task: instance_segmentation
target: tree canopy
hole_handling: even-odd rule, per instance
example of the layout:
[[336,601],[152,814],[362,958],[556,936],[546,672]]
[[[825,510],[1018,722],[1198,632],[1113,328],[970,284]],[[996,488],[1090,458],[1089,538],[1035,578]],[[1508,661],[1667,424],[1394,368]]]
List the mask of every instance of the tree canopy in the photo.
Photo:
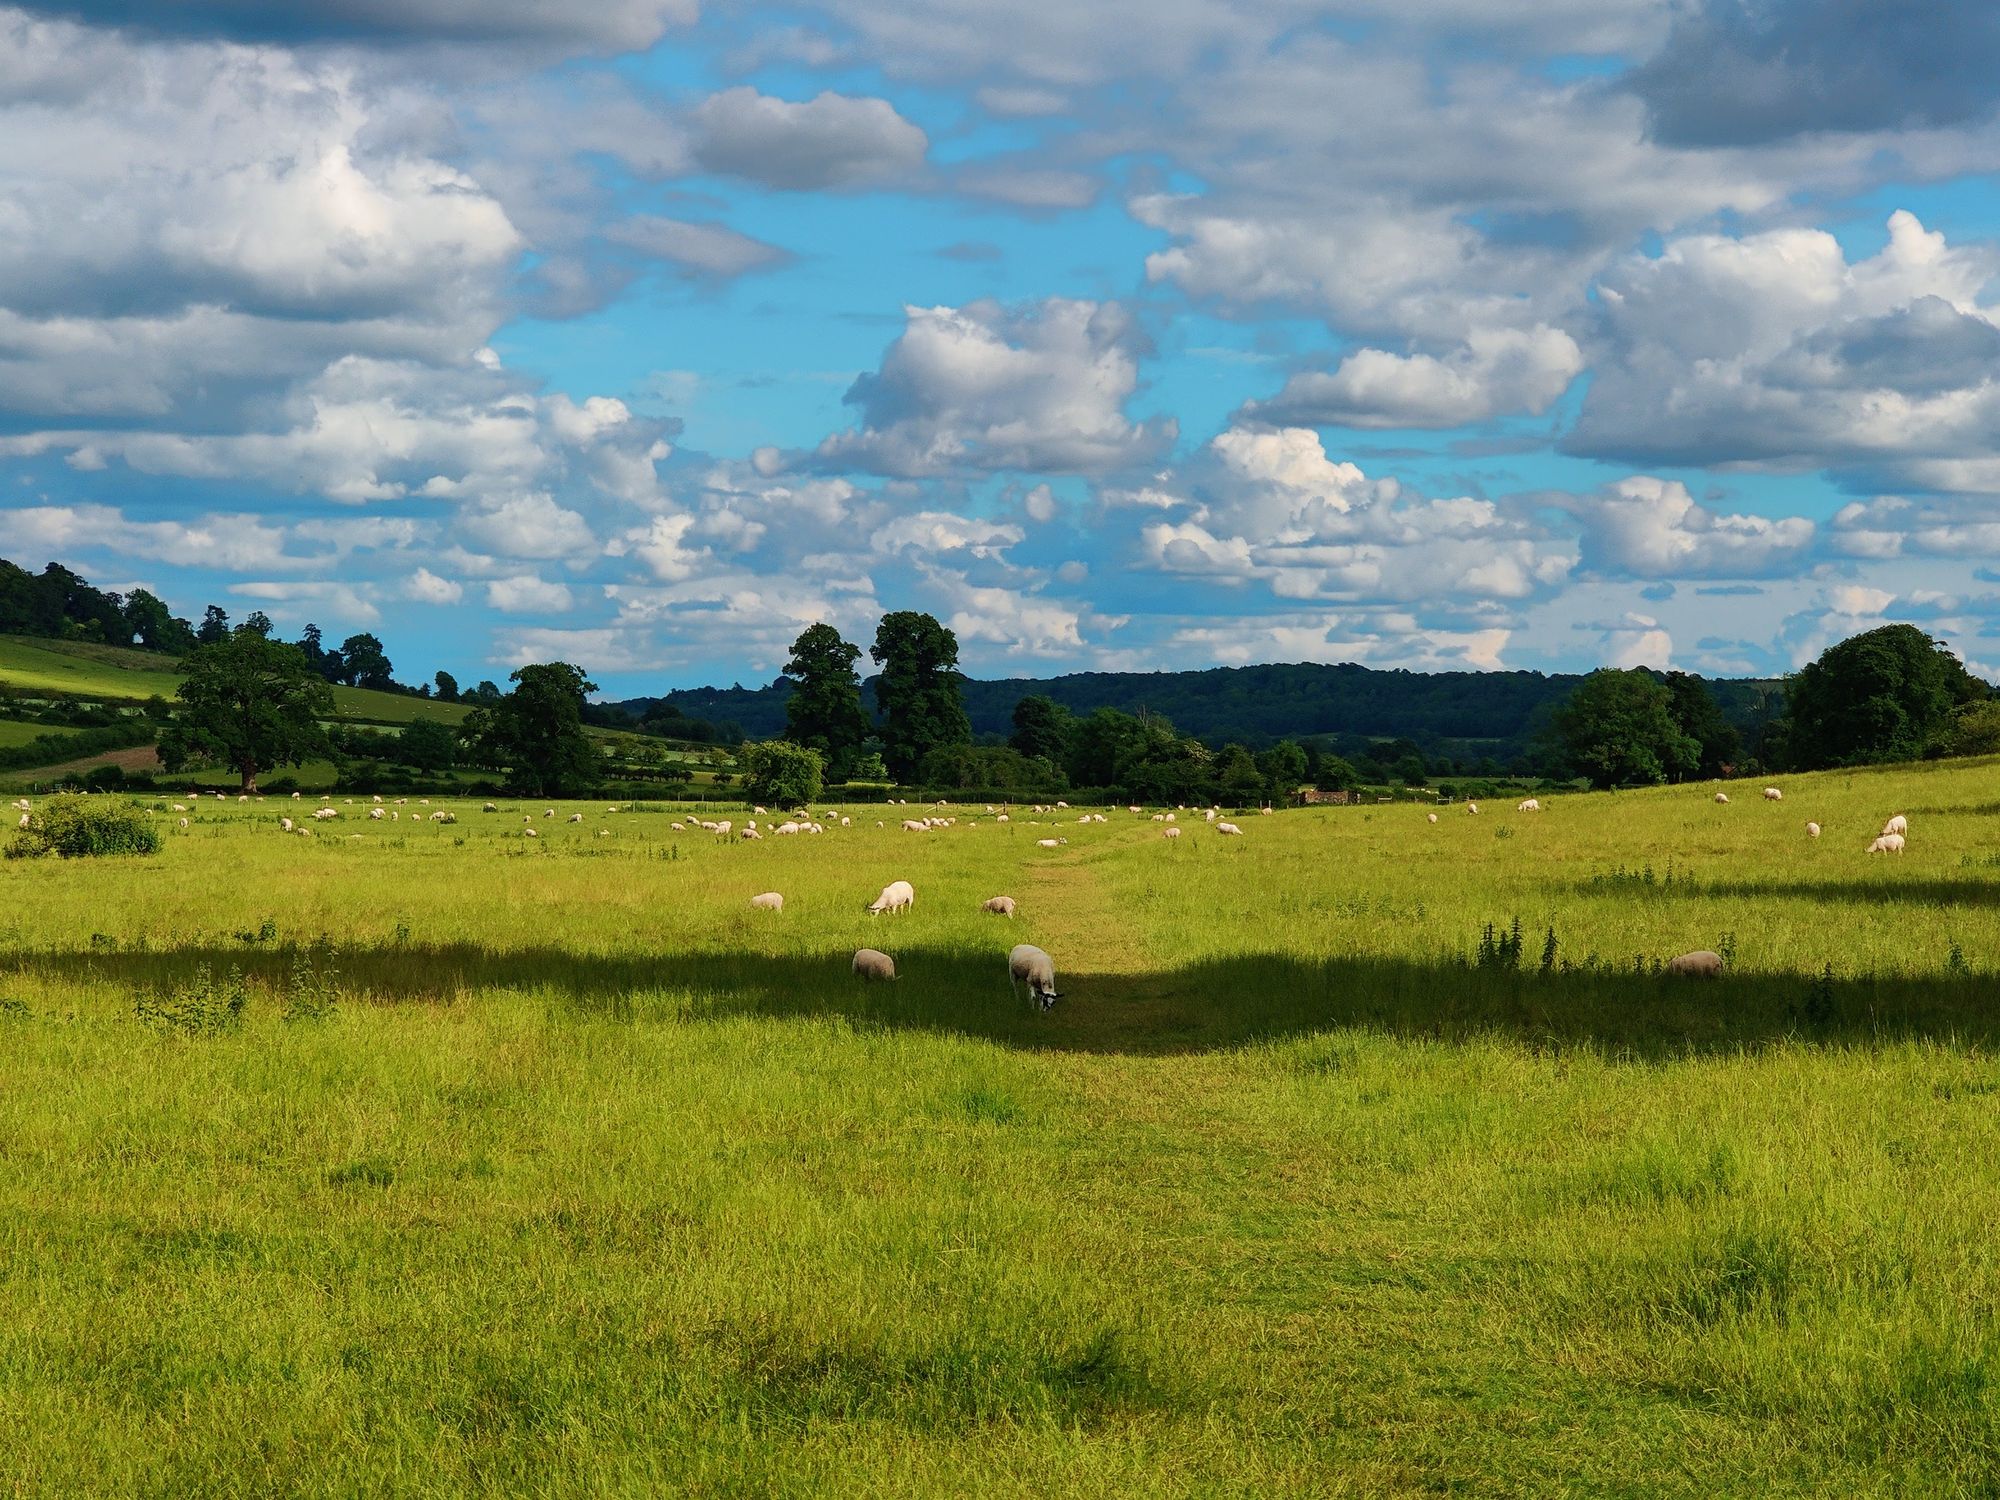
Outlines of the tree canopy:
[[1987,687],[1968,674],[1950,649],[1908,623],[1875,628],[1830,647],[1787,682],[1784,746],[1792,768],[1804,770],[1919,758],[1950,726],[1953,709],[1989,696]]
[[795,685],[786,706],[787,742],[817,750],[829,775],[838,782],[849,779],[872,729],[861,701],[860,682],[854,665],[861,655],[860,648],[844,640],[833,626],[818,622],[803,632],[794,642],[784,673]]
[[485,764],[507,769],[509,786],[535,796],[559,796],[586,789],[599,775],[599,759],[583,728],[583,710],[587,694],[597,689],[581,669],[566,662],[527,665],[510,674],[515,688],[490,706],[470,713],[462,732],[474,755]]
[[1606,668],[1590,673],[1552,717],[1551,727],[1569,769],[1599,788],[1656,783],[1695,771],[1701,758],[1701,744],[1683,730],[1674,713],[1674,700],[1667,687],[1644,668],[1625,670]]
[[737,753],[746,801],[794,809],[818,800],[823,789],[824,764],[819,751],[813,748],[781,740],[744,745]]
[[970,722],[961,703],[957,636],[930,614],[898,610],[882,617],[870,657],[882,667],[876,686],[877,703],[882,717],[883,756],[889,770],[897,779],[907,781],[915,775],[925,756],[940,747],[971,742]]
[[258,772],[277,765],[293,765],[327,752],[327,740],[319,721],[333,712],[332,691],[311,669],[299,649],[244,627],[189,654],[177,705],[159,743],[160,760],[170,772],[198,762],[226,765],[239,773],[243,792],[255,791]]

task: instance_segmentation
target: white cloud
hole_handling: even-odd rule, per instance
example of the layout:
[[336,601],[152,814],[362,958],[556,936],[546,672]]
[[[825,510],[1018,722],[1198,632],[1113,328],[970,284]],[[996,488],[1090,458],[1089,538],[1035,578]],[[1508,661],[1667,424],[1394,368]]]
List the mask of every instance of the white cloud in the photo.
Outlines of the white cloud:
[[473,546],[504,556],[525,559],[556,559],[596,550],[596,539],[583,516],[558,504],[546,493],[529,493],[493,501],[462,514],[457,527],[460,536]]
[[420,602],[438,605],[456,604],[463,598],[463,584],[442,577],[420,566],[406,582],[405,591],[407,597]]
[[923,130],[900,115],[887,100],[822,93],[807,102],[793,103],[740,86],[708,97],[693,113],[700,136],[694,153],[708,170],[746,178],[776,189],[815,190],[858,186],[914,173],[922,164],[929,142]]
[[492,607],[504,613],[515,614],[532,613],[549,614],[569,612],[574,602],[570,591],[564,584],[547,582],[535,575],[525,574],[490,580],[486,585],[487,601]]
[[1249,413],[1269,420],[1373,428],[1447,428],[1479,422],[1502,413],[1546,411],[1584,366],[1581,352],[1566,332],[1543,325],[1528,329],[1474,329],[1463,346],[1442,358],[1422,353],[1401,355],[1366,347],[1347,356],[1333,373],[1308,372],[1291,377],[1278,397],[1250,405]]
[[1758,576],[1791,570],[1814,542],[1815,524],[1801,517],[1769,518],[1744,514],[1719,514],[1696,503],[1683,483],[1636,475],[1573,503],[1583,525],[1583,558],[1589,566],[1650,578]]
[[825,467],[858,469],[911,478],[996,468],[1051,472],[1098,472],[1138,460],[1172,437],[1171,425],[1133,424],[1122,409],[1137,387],[1137,357],[1144,344],[1129,314],[1117,304],[1054,299],[1013,311],[987,301],[952,307],[906,307],[907,330],[888,348],[879,371],[857,378],[846,399],[861,409],[860,427],[827,437],[817,456]]
[[640,216],[611,227],[606,235],[612,242],[675,265],[690,276],[726,279],[783,264],[790,258],[786,251],[722,225],[652,216]]

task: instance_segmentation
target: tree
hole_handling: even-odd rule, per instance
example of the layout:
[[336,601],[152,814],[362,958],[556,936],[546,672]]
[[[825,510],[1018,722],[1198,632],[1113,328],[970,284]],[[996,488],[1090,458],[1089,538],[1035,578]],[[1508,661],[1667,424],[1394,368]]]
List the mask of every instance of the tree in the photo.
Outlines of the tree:
[[405,726],[396,743],[396,760],[417,770],[436,773],[450,770],[456,763],[459,751],[458,733],[453,727],[439,720],[418,717]]
[[440,701],[455,703],[460,702],[460,690],[456,679],[447,671],[439,669],[434,678],[436,691],[435,695]]
[[1742,758],[1742,744],[1740,732],[1729,723],[1708,687],[1699,677],[1678,670],[1665,673],[1665,685],[1669,694],[1676,723],[1699,747],[1697,774],[1706,777],[1722,776]]
[[1217,786],[1235,801],[1258,796],[1264,788],[1265,778],[1252,753],[1239,743],[1225,746],[1213,772]]
[[787,742],[818,751],[832,780],[849,780],[871,728],[861,700],[859,678],[854,668],[861,649],[845,641],[831,625],[816,622],[794,641],[784,674],[796,684],[786,706]]
[[1352,792],[1358,790],[1362,784],[1362,778],[1354,765],[1340,755],[1329,754],[1322,756],[1315,774],[1315,788],[1322,792]]
[[1932,748],[1937,754],[1947,757],[1981,756],[2000,754],[2000,701],[1988,699],[1964,705],[1955,710],[1949,722],[1933,739]]
[[510,786],[532,795],[559,796],[585,788],[600,774],[597,754],[584,732],[582,713],[586,694],[597,689],[575,665],[559,662],[524,666],[510,675],[517,686],[493,705],[469,715],[463,734],[483,763],[508,769]]
[[1669,690],[1645,670],[1604,668],[1589,674],[1551,718],[1551,728],[1570,774],[1585,776],[1598,788],[1657,783],[1692,770],[1699,764],[1700,745],[1677,724]]
[[358,687],[384,690],[393,689],[392,666],[379,639],[368,632],[349,636],[338,649],[342,664],[342,681]]
[[298,763],[327,753],[327,740],[319,721],[333,712],[332,691],[309,669],[299,648],[242,628],[220,641],[198,647],[188,656],[177,708],[159,743],[160,759],[170,772],[194,762],[228,765],[240,774],[242,792],[255,792],[259,770]]
[[802,808],[820,797],[823,787],[824,761],[817,749],[784,741],[771,741],[746,745],[737,754],[746,801],[790,808]]
[[877,705],[882,717],[883,756],[890,771],[900,782],[912,778],[926,754],[941,746],[971,742],[970,722],[962,706],[956,635],[929,614],[898,610],[883,617],[870,655],[883,668],[876,684]]
[[187,622],[173,616],[164,602],[148,590],[136,589],[125,599],[124,624],[125,638],[149,649],[176,655],[184,655],[196,645],[194,632]]
[[1787,682],[1787,727],[1782,742],[1792,768],[1804,770],[1920,758],[1934,737],[1947,729],[1954,708],[1989,696],[1989,689],[1967,673],[1949,649],[1911,624],[1894,624],[1868,631],[1830,647]]
[[469,692],[465,694],[465,701],[486,706],[490,706],[499,702],[503,696],[497,685],[490,680],[483,679]]
[[199,644],[219,644],[229,637],[228,614],[217,606],[209,605],[205,610],[202,623],[195,633]]
[[1007,743],[1023,756],[1060,762],[1066,754],[1073,720],[1069,710],[1044,695],[1026,695],[1016,703],[1012,712],[1013,731]]
[[1264,778],[1266,795],[1274,802],[1281,802],[1292,797],[1306,781],[1308,773],[1308,760],[1305,750],[1293,740],[1283,740],[1257,756],[1258,767]]
[[241,629],[247,630],[261,636],[270,637],[275,624],[267,613],[259,610],[251,613],[246,619]]

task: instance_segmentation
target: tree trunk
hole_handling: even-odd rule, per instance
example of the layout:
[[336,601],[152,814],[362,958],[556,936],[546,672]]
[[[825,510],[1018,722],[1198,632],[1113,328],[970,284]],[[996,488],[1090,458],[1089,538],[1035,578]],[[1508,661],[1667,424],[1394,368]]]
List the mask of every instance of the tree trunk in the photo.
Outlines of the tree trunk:
[[241,778],[240,791],[245,794],[255,793],[257,789],[256,781],[257,767],[253,762],[246,761],[241,764],[240,769]]

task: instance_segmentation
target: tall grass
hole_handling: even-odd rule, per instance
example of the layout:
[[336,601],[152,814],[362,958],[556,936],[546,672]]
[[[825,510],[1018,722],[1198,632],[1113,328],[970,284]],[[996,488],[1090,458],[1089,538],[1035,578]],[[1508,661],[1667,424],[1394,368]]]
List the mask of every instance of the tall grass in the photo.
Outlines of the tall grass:
[[[1185,818],[1177,844],[1123,811],[1046,852],[1028,819],[910,836],[880,807],[826,837],[729,844],[669,824],[679,813],[457,804],[456,826],[369,823],[359,803],[306,839],[276,830],[291,801],[202,803],[155,859],[12,863],[0,884],[0,1486],[46,1494],[1683,1494],[1974,1493],[1995,1488],[2000,1072],[1990,1052],[2000,923],[1990,765],[1788,780],[1785,803],[1712,805],[1704,788],[1557,801],[1541,817],[1381,808],[1258,817],[1230,841]],[[1003,954],[1022,939],[1053,953],[1066,998],[1046,1017],[1009,996]],[[1709,985],[1656,977],[1653,962],[1733,936],[1731,973]],[[1912,848],[1899,862],[1860,853],[1891,811],[1911,815]],[[895,953],[902,979],[866,987],[845,972],[859,944]],[[891,877],[916,884],[915,913],[871,920],[861,907]],[[1012,924],[976,911],[1000,892],[1021,901]],[[229,1024],[160,1025],[170,1005]],[[782,915],[747,909],[764,889],[786,893]]]

